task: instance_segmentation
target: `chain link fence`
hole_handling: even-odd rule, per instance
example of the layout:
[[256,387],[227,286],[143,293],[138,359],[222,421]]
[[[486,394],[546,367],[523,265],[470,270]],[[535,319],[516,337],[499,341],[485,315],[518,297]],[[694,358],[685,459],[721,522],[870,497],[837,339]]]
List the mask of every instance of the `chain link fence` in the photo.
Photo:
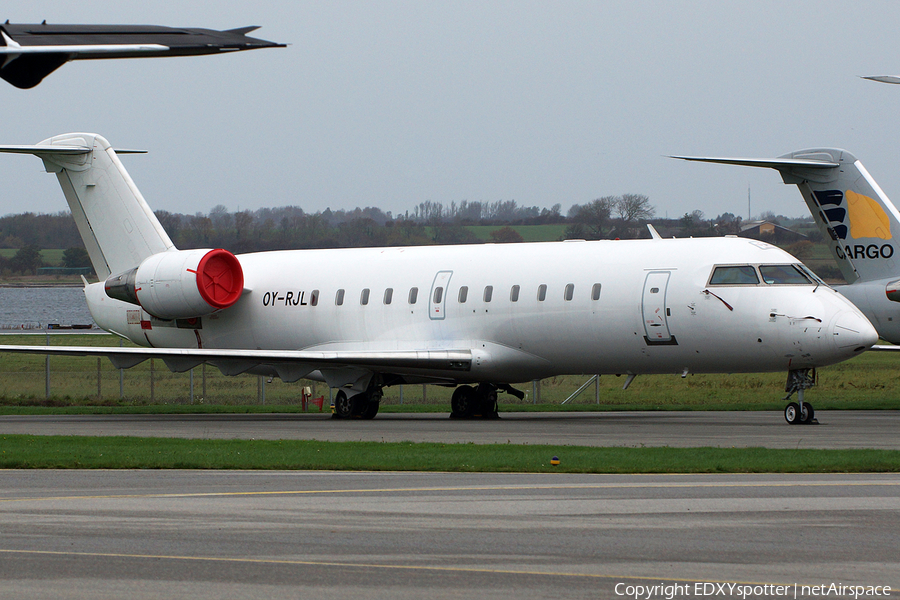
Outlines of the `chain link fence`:
[[[58,405],[81,404],[158,404],[271,405],[303,407],[303,395],[306,387],[312,400],[322,399],[322,410],[327,412],[334,392],[323,383],[309,380],[287,383],[279,379],[252,375],[225,376],[215,367],[202,365],[183,373],[171,373],[161,359],[150,359],[130,369],[118,370],[106,358],[0,353],[0,401],[7,404],[37,404]],[[103,333],[42,332],[0,335],[0,344],[70,346],[118,346],[124,344],[119,338]],[[585,377],[573,376],[528,383],[518,386],[526,395],[522,401],[508,394],[501,394],[502,404],[531,404],[543,402],[560,402],[585,381]],[[435,385],[405,385],[385,387],[382,405],[445,405],[449,408],[453,387]],[[595,400],[592,386],[578,402]],[[310,404],[308,410],[319,411],[318,405]]]

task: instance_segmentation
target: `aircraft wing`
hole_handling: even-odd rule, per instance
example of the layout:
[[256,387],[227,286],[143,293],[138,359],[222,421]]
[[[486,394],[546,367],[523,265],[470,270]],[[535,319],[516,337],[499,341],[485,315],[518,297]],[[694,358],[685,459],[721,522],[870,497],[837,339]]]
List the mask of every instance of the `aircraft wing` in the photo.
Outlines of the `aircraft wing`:
[[42,346],[0,345],[0,352],[26,353],[47,355],[98,356],[109,358],[116,368],[130,368],[150,358],[162,359],[173,372],[185,372],[203,363],[212,363],[228,375],[236,375],[261,366],[272,367],[285,382],[295,381],[318,369],[359,369],[375,372],[390,372],[404,374],[446,373],[448,379],[455,373],[470,371],[474,355],[471,349],[447,350],[353,351],[307,351],[228,349],[133,348],[77,346]]
[[874,345],[869,348],[870,351],[900,351],[900,345]]
[[176,28],[142,25],[50,25],[43,23],[38,25],[10,24],[0,24],[0,77],[20,89],[35,87],[45,77],[70,60],[110,58],[130,58],[156,56],[186,56],[285,46],[286,45],[246,36],[259,27],[252,26],[221,31],[197,28]]

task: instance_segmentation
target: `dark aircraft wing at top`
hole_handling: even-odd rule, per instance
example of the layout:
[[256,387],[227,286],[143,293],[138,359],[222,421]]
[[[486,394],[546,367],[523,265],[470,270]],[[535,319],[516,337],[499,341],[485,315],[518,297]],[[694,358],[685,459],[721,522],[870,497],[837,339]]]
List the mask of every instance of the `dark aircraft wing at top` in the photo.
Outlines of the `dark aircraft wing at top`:
[[221,31],[197,28],[177,28],[143,25],[52,25],[44,23],[35,25],[13,24],[0,24],[0,77],[18,88],[27,89],[37,85],[49,74],[70,60],[113,58],[131,58],[212,54],[260,48],[281,47],[286,45],[246,36],[259,27],[251,26]]

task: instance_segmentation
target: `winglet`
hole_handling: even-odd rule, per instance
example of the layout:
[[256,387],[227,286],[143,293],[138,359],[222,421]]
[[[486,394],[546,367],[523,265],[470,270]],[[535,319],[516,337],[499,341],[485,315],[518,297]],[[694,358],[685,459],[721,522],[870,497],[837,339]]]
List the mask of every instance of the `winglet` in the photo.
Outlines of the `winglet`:
[[232,29],[224,30],[224,32],[237,34],[240,35],[245,35],[254,31],[260,29],[261,26],[246,26],[244,27],[236,28]]
[[651,223],[647,223],[647,227],[650,233],[652,239],[662,239],[662,237]]

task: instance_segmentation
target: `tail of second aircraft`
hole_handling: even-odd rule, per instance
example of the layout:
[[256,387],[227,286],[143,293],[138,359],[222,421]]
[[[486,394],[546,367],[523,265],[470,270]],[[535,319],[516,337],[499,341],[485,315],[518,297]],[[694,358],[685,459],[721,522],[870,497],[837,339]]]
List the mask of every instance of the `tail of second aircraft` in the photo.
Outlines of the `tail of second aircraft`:
[[135,267],[150,256],[173,249],[174,245],[149,207],[107,140],[100,135],[87,133],[71,133],[53,137],[32,146],[0,146],[0,152],[33,154],[42,159],[47,171],[56,174],[97,275],[102,280]]
[[900,213],[857,158],[843,149],[801,149],[774,159],[721,158],[703,157],[673,157],[687,160],[772,168],[779,171],[785,183],[797,185],[820,230],[829,241],[831,251],[847,283],[900,278]]

